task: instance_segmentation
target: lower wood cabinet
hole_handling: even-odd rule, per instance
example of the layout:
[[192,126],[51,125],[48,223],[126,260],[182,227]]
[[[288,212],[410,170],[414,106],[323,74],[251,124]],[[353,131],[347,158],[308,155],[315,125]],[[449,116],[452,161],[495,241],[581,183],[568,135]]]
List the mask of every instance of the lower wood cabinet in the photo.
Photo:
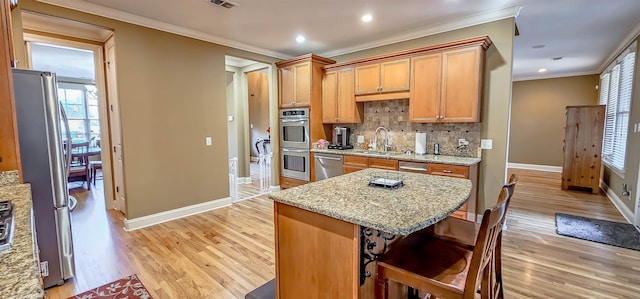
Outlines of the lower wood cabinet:
[[351,156],[345,155],[343,165],[344,172],[345,174],[357,171],[368,168],[372,168],[388,170],[398,170],[398,160],[378,158],[372,158],[356,156]]
[[308,181],[299,180],[280,176],[280,188],[283,189],[291,188],[309,183]]
[[369,168],[383,169],[390,170],[398,170],[398,164],[399,164],[398,160],[387,159],[373,158],[369,158]]
[[472,189],[471,194],[467,202],[455,212],[451,216],[466,220],[475,221],[477,206],[477,195],[478,173],[478,164],[468,166],[441,164],[428,164],[427,173],[433,175],[446,176],[451,177],[464,178],[472,180]]
[[351,156],[345,155],[343,161],[343,166],[344,174],[355,172],[369,167],[369,157]]

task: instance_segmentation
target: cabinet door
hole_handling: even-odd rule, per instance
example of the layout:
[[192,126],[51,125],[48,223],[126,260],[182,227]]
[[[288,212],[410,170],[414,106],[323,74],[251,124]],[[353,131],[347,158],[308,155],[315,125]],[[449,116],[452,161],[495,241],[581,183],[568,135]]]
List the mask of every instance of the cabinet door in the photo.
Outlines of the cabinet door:
[[290,67],[286,67],[278,69],[279,88],[280,100],[280,107],[294,107],[294,70],[292,66],[288,66]]
[[454,165],[438,164],[429,164],[428,170],[428,174],[435,175],[452,177],[465,178],[469,179],[469,167],[465,166]]
[[403,59],[386,62],[380,64],[380,84],[382,92],[388,92],[405,91],[409,90],[410,78],[410,58],[405,58],[407,59]]
[[298,64],[293,66],[294,70],[294,94],[295,96],[294,101],[296,107],[303,106],[309,106],[311,101],[311,63],[309,62]]
[[322,97],[322,123],[334,123],[338,121],[337,109],[338,103],[338,71],[329,71],[331,72],[326,72],[323,76],[322,86],[323,90]]
[[448,122],[479,122],[479,105],[481,97],[481,89],[480,82],[482,74],[481,49],[479,45],[477,47],[452,50],[443,52],[443,65],[442,100],[441,115],[443,116],[439,121]]
[[345,69],[338,71],[337,113],[338,121],[340,123],[361,123],[363,120],[363,112],[361,108],[362,104],[359,107],[355,100],[354,87],[354,70],[350,68],[351,69]]
[[360,66],[355,68],[355,95],[378,93],[380,92],[380,64],[373,64],[369,65]]
[[441,53],[434,53],[411,58],[411,81],[410,96],[409,113],[410,121],[415,122],[436,122],[439,120],[441,95]]

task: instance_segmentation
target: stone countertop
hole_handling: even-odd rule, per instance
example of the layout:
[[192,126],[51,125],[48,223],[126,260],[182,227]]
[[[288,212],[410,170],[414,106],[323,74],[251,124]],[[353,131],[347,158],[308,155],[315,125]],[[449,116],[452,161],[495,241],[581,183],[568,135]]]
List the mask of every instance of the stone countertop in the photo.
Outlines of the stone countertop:
[[[431,225],[443,219],[455,211],[464,204],[471,194],[472,181],[465,179],[373,169],[366,169],[359,171],[268,194],[269,198],[275,201],[325,215],[348,222],[390,233],[400,235],[406,235]],[[405,186],[392,190],[367,186],[372,175],[387,174],[402,175]]]
[[10,171],[0,172],[0,187],[10,186],[19,184],[19,175],[17,170],[13,171]]
[[15,211],[15,222],[14,241],[12,247],[5,251],[0,252],[0,293],[0,298],[43,298],[44,293],[39,271],[39,261],[35,252],[34,234],[31,219],[31,192],[30,185],[26,184],[0,187],[0,199],[7,200],[11,200],[14,205]]
[[407,154],[396,152],[389,152],[389,153],[361,150],[356,150],[352,149],[348,150],[322,149],[311,149],[311,152],[344,155],[348,155],[369,157],[398,160],[403,161],[437,163],[453,165],[471,166],[481,162],[480,158],[461,157],[453,156],[436,155],[428,154],[423,155]]

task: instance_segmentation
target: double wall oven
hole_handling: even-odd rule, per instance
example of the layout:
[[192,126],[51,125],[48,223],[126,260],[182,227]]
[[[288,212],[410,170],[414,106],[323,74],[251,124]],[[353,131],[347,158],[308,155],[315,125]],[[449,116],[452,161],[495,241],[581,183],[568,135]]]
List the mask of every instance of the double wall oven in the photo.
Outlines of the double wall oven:
[[280,136],[281,176],[305,181],[310,181],[310,168],[309,113],[309,108],[297,108],[295,109],[286,109],[280,110]]

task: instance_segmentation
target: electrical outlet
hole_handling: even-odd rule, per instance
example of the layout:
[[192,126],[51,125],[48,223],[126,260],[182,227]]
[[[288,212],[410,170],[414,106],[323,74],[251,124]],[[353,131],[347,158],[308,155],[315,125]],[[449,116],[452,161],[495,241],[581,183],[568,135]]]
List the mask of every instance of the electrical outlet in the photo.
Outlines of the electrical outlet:
[[211,146],[212,144],[212,137],[207,136],[205,139],[205,141],[207,146]]
[[357,138],[357,143],[364,143],[365,141],[365,137],[362,135],[358,135]]
[[43,261],[45,262],[41,262],[40,265],[41,276],[43,277],[47,277],[49,276],[49,272],[48,261]]
[[462,138],[460,140],[459,138],[459,142],[458,146],[460,147],[461,146],[467,146],[469,145],[469,141],[465,140],[467,139]]
[[492,139],[482,139],[481,142],[481,148],[484,149],[492,149]]

